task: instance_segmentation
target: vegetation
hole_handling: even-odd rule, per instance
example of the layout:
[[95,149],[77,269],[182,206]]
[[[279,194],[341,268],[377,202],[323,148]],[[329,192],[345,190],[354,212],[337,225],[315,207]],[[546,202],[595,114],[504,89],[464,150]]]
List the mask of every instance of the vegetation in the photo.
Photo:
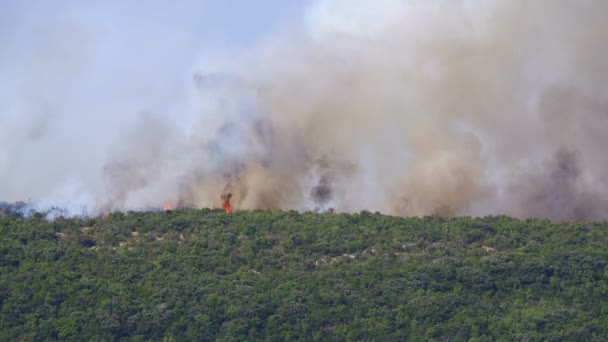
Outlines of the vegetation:
[[327,214],[256,211],[225,215],[222,211],[205,209],[139,213],[113,213],[105,219],[58,219],[48,222],[41,213],[27,219],[11,211],[0,215],[0,341],[77,340],[168,340],[308,340],[513,341],[562,340],[608,341],[608,223],[554,223],[547,220],[519,220],[503,216],[480,218],[399,218],[364,212],[356,214]]

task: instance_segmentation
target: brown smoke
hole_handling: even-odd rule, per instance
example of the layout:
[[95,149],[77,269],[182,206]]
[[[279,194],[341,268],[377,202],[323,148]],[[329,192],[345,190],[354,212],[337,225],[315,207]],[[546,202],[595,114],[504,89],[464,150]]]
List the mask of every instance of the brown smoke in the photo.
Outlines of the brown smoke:
[[[322,12],[329,2],[320,2],[317,11],[326,15],[311,15],[309,30],[273,40],[244,56],[236,56],[220,70],[202,70],[192,79],[202,106],[197,120],[186,135],[160,134],[157,122],[145,120],[134,130],[139,138],[120,143],[120,158],[109,161],[105,174],[111,186],[108,201],[120,207],[123,203],[144,204],[173,200],[183,206],[220,207],[219,195],[229,187],[233,208],[323,210],[332,207],[340,211],[376,210],[394,215],[469,215],[506,214],[521,217],[537,216],[555,219],[604,219],[608,217],[607,161],[603,148],[608,145],[608,24],[608,2],[602,0],[572,1],[567,0],[427,1],[355,1],[359,9],[352,14],[351,2],[336,1],[329,12]],[[383,14],[382,23],[372,28],[368,12]]]

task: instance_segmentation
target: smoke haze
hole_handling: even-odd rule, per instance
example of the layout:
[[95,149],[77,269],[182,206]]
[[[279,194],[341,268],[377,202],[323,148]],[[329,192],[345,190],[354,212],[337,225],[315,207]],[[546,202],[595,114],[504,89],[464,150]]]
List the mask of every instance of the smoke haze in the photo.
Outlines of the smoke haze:
[[[180,56],[192,52],[192,59],[172,58],[172,66],[161,65],[165,59],[120,60],[120,56],[107,56],[94,40],[98,36],[79,25],[53,30],[52,35],[32,43],[46,58],[1,63],[16,78],[28,79],[18,91],[8,89],[11,99],[3,113],[19,113],[2,118],[0,168],[0,200],[36,199],[47,202],[85,204],[90,212],[161,207],[167,201],[189,207],[222,207],[221,194],[232,193],[232,209],[367,210],[397,215],[472,215],[505,214],[520,217],[545,217],[558,220],[608,219],[608,163],[603,148],[608,145],[608,25],[608,2],[600,0],[382,1],[332,0],[311,3],[302,25],[275,34],[235,54],[230,48],[200,55],[195,38],[188,36],[179,42]],[[86,72],[88,63],[115,57],[125,79],[95,79]],[[98,82],[107,82],[106,93],[85,92],[86,97],[74,99],[70,93]],[[154,38],[143,33],[133,36],[134,43],[146,45]]]

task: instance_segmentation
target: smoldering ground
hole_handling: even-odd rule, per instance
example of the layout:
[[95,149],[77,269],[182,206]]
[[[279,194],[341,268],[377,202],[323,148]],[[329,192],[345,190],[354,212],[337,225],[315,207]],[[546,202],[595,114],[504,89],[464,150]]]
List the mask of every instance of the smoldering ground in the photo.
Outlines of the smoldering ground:
[[557,219],[605,219],[608,215],[607,161],[603,150],[608,142],[608,94],[605,89],[608,79],[608,27],[604,22],[608,9],[606,1],[525,0],[465,1],[317,1],[308,14],[306,27],[267,40],[243,54],[225,56],[219,64],[200,63],[188,79],[188,120],[181,120],[158,109],[139,116],[138,120],[118,128],[120,133],[108,143],[107,155],[93,163],[104,186],[87,190],[95,200],[93,206],[102,210],[140,208],[170,201],[187,207],[221,207],[221,193],[231,192],[233,209],[364,210],[400,215],[477,215],[496,214]]

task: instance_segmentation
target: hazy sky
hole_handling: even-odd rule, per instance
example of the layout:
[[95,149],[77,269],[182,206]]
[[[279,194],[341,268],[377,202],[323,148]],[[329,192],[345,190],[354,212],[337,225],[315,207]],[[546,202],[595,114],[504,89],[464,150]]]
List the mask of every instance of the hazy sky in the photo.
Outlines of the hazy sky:
[[[167,87],[174,90],[160,92],[171,98],[181,92],[174,86],[185,76],[183,70],[191,69],[205,56],[242,51],[269,36],[295,26],[301,17],[306,1],[290,0],[235,1],[225,0],[180,1],[176,3],[165,1],[10,1],[2,1],[0,13],[0,37],[2,45],[0,56],[0,71],[3,75],[3,100],[28,92],[35,92],[43,86],[34,84],[48,80],[55,82],[71,81],[80,89],[73,89],[79,96],[107,85],[118,86],[122,78],[129,77],[129,86],[121,90],[137,99],[138,87],[147,88]],[[68,89],[55,89],[62,92]]]
[[[299,0],[236,0],[130,1],[8,0],[0,4],[0,146],[4,146],[0,158],[0,200],[24,199],[55,191],[52,184],[74,178],[85,183],[96,183],[99,178],[98,165],[114,136],[142,112],[152,112],[180,120],[179,115],[187,115],[188,93],[193,73],[225,56],[246,51],[268,38],[298,27],[310,2]],[[22,191],[26,189],[40,189],[36,192]]]

